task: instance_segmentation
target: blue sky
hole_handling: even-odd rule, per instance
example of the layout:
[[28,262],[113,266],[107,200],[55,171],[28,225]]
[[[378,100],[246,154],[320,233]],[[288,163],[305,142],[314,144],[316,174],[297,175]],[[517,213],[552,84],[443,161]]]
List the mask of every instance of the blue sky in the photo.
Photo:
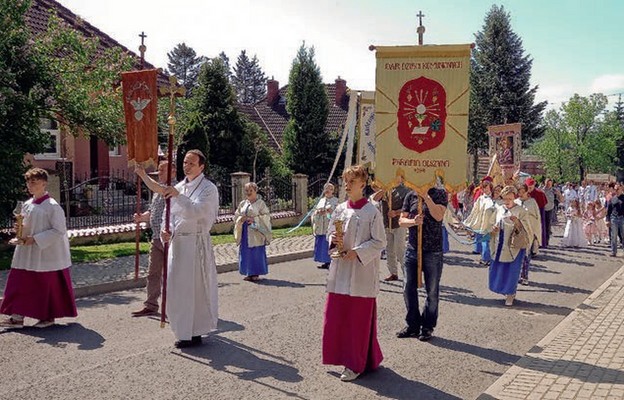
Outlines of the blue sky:
[[[534,57],[532,83],[539,85],[538,100],[548,100],[554,108],[575,93],[586,95],[596,92],[608,94],[624,92],[624,0],[596,0],[592,2],[576,0],[511,0],[494,2],[485,0],[314,0],[232,0],[226,1],[204,0],[170,1],[148,0],[59,0],[62,4],[131,49],[136,49],[139,44],[138,33],[146,31],[147,60],[165,69],[167,60],[166,54],[178,43],[185,42],[203,56],[213,57],[224,50],[233,64],[242,49],[257,55],[266,74],[275,78],[283,85],[287,83],[291,62],[302,42],[315,47],[317,60],[325,82],[331,82],[340,75],[353,90],[374,90],[375,63],[374,54],[367,49],[369,45],[403,45],[416,43],[417,14],[420,9],[425,15],[423,23],[426,27],[425,44],[469,43],[474,41],[474,33],[482,28],[485,14],[493,4],[502,4],[511,15],[512,27],[523,40],[525,52]],[[616,100],[616,96],[610,96],[610,104]]]

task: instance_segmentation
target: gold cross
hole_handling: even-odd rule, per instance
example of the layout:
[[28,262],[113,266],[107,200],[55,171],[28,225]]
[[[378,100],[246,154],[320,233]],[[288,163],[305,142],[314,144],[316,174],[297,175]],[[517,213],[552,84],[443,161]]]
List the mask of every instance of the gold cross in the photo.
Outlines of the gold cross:
[[184,96],[186,92],[186,88],[182,86],[178,85],[176,76],[169,76],[169,86],[160,86],[160,94],[163,96],[168,96],[170,99],[170,106],[168,119],[167,123],[169,124],[170,128],[170,134],[173,135],[173,128],[176,122],[175,115],[175,108],[176,102],[175,97],[180,97]]

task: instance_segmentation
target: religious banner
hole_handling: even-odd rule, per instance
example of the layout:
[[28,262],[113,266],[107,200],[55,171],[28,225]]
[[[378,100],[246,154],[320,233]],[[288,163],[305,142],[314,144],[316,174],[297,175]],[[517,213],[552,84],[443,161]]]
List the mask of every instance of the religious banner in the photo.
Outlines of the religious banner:
[[521,153],[521,123],[512,123],[514,124],[494,125],[488,127],[489,143],[489,155],[492,160],[495,155],[506,179],[512,177],[514,173],[520,169]]
[[121,73],[122,74],[123,100],[125,115],[127,137],[128,159],[129,166],[139,163],[144,167],[157,165],[158,149],[157,132],[158,128],[157,119],[157,105],[158,101],[157,92],[157,69]]
[[363,91],[360,96],[359,121],[358,159],[358,164],[374,166],[375,162],[375,114],[374,99],[375,93],[371,91]]
[[440,182],[450,191],[460,190],[466,183],[467,134],[469,95],[469,79],[471,44],[459,45],[441,45],[376,47],[377,66],[376,72],[375,119],[376,141],[376,157],[375,180],[384,188],[396,187],[397,175],[403,175],[406,185],[422,194]]

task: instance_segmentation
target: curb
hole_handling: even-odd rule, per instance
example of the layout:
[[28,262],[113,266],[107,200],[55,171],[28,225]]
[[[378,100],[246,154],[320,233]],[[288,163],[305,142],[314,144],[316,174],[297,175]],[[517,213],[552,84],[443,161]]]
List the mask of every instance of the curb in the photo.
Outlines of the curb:
[[592,293],[569,314],[542,339],[534,346],[519,360],[512,366],[496,381],[480,395],[475,400],[488,400],[499,399],[496,395],[503,391],[524,368],[528,367],[534,359],[528,355],[538,353],[552,342],[558,336],[560,332],[566,329],[570,326],[583,310],[584,306],[588,306],[594,300],[602,294],[612,283],[615,280],[624,274],[624,264],[617,271]]
[[[137,280],[131,279],[125,279],[117,281],[107,282],[77,287],[74,287],[74,292],[75,298],[89,297],[108,293],[146,287],[147,281],[145,275]],[[273,255],[267,257],[269,264],[275,264],[309,258],[313,257],[313,250],[302,250],[289,253]],[[219,274],[238,270],[238,261],[217,265],[217,273]]]

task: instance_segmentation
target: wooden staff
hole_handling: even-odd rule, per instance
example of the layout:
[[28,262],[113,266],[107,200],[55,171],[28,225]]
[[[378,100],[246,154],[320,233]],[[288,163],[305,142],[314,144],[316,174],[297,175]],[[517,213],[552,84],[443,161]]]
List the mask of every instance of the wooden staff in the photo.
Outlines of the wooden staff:
[[[423,221],[418,227],[418,238],[417,261],[417,285],[419,288],[423,286],[422,269],[423,260],[422,262],[423,251],[422,242],[423,233],[424,215],[423,217]],[[423,197],[419,195],[418,198],[418,214],[422,216],[423,210]]]
[[[169,113],[167,122],[169,127],[167,155],[167,162],[168,160],[166,185],[171,186],[172,178],[173,146],[176,120],[175,116],[176,96],[183,96],[185,93],[185,88],[177,85],[177,80],[174,76],[170,76],[169,80],[170,86],[160,88],[161,95],[165,96],[169,96],[170,101],[169,108]],[[167,279],[169,244],[169,240],[163,244],[163,250],[164,258],[162,276],[162,290],[161,313],[161,322],[160,327],[164,329],[166,318],[167,284]],[[171,233],[170,226],[170,198],[165,198],[165,231],[169,237]]]
[[[135,229],[135,273],[134,282],[138,281],[139,277],[140,249],[140,223],[137,218]],[[141,186],[142,182],[141,177],[137,175],[136,186],[136,190],[137,194],[136,199],[136,214],[139,215],[141,214]],[[138,36],[141,37],[141,45],[139,46],[140,56],[140,67],[143,71],[145,63],[145,59],[144,55],[146,50],[146,47],[144,43],[144,39],[148,36],[143,32]],[[138,152],[139,143],[136,139],[134,143],[135,151],[135,163]]]

